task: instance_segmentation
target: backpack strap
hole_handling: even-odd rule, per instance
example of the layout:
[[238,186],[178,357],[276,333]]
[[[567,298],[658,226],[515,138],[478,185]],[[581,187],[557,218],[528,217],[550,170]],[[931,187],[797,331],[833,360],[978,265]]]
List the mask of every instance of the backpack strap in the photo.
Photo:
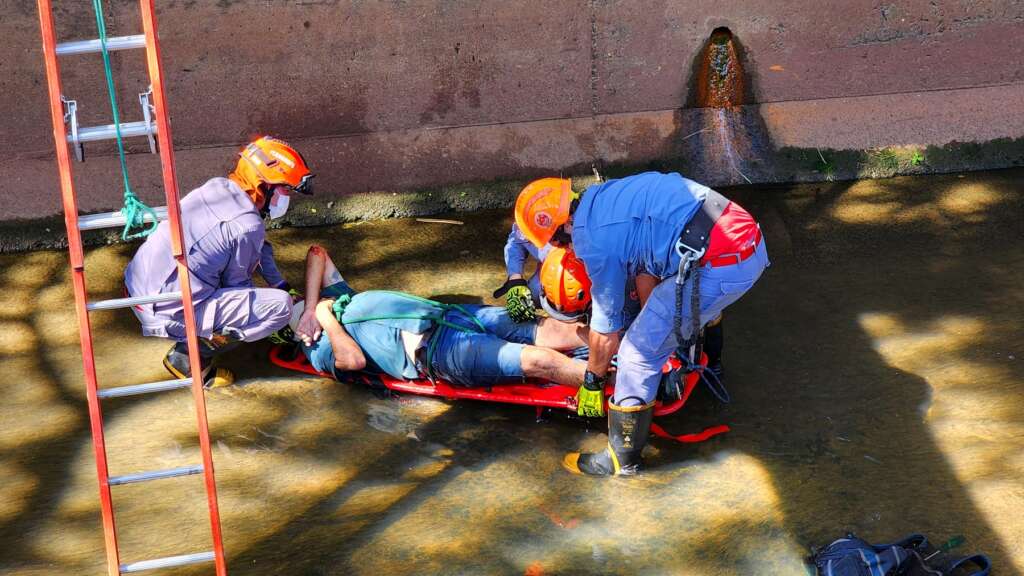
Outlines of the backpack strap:
[[980,568],[980,569],[966,576],[988,576],[990,572],[991,564],[987,556],[980,554],[963,557],[955,560],[945,567],[945,573],[951,573],[956,569],[961,566],[972,564]]

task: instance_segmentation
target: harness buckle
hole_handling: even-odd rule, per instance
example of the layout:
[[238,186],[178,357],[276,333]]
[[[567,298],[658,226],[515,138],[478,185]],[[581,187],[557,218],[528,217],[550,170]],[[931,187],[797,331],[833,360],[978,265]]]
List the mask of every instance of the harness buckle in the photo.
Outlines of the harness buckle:
[[695,248],[684,243],[681,238],[676,241],[675,249],[681,258],[685,258],[689,256],[693,257],[695,259],[700,259],[704,254],[706,250],[706,247]]
[[696,249],[683,243],[681,239],[676,244],[675,249],[680,257],[680,262],[676,277],[676,284],[680,285],[684,284],[687,278],[689,270],[693,263],[699,261],[703,256],[705,252],[705,248]]

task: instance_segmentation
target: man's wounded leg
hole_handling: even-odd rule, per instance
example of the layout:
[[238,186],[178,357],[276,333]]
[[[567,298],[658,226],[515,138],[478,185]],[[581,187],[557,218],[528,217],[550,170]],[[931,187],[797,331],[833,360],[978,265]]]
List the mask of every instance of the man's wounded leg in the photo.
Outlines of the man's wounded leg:
[[342,276],[326,249],[319,245],[314,244],[308,249],[306,261],[306,295],[318,295],[323,288],[336,284],[344,280]]
[[528,377],[551,381],[565,385],[577,387],[582,385],[586,368],[586,363],[572,359],[553,349],[527,345],[523,348],[521,359],[521,364],[524,375]]
[[[315,306],[321,298],[327,296],[322,292],[326,287],[343,286],[348,290],[343,278],[326,249],[314,243],[307,251],[304,281],[304,288],[310,307],[306,315],[306,300],[297,300],[292,306],[292,319],[284,327],[270,335],[271,341],[276,344],[304,341],[311,344],[319,338],[321,327],[315,316]],[[330,294],[332,298],[338,294]]]
[[[207,300],[196,309],[196,316],[199,321],[199,349],[204,383],[209,386],[221,386],[231,384],[235,376],[225,369],[213,370],[213,358],[236,347],[242,342],[250,342],[260,340],[287,323],[290,313],[290,296],[282,290],[268,289],[231,288],[218,290]],[[171,347],[164,359],[164,367],[178,378],[187,378],[191,375],[187,345],[182,333],[177,343]]]

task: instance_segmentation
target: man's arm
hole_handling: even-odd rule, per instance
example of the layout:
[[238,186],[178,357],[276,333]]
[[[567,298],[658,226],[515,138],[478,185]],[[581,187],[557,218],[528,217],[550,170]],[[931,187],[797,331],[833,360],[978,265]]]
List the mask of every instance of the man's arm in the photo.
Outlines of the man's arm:
[[590,322],[588,370],[600,377],[606,376],[612,358],[617,352],[620,341],[619,333],[622,327],[624,306],[626,296],[625,291],[627,276],[625,267],[615,258],[592,256],[583,260],[592,281],[592,305]]
[[338,321],[332,309],[334,300],[328,299],[317,303],[315,310],[316,316],[328,338],[334,354],[336,368],[345,371],[358,371],[364,369],[366,365],[366,359],[361,348]]
[[525,263],[527,259],[531,254],[531,249],[534,246],[522,234],[514,223],[504,248],[504,257],[506,266],[507,276],[510,279],[517,279],[522,278],[522,274]]
[[599,376],[604,376],[607,374],[612,358],[617,352],[620,342],[620,333],[616,332],[608,334],[599,332],[591,327],[589,334],[589,347],[588,370]]

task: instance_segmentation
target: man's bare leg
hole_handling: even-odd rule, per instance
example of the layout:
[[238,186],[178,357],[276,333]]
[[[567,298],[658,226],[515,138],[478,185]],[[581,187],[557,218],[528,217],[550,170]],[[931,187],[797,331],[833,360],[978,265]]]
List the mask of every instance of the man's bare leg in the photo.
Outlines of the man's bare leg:
[[[582,385],[586,368],[586,362],[574,360],[563,354],[553,349],[536,346],[526,346],[523,350],[521,358],[521,365],[525,376],[535,378],[552,381],[560,384],[577,387]],[[552,322],[566,324],[557,321]]]
[[306,302],[303,313],[296,329],[296,334],[308,345],[317,340],[321,332],[321,324],[316,316],[316,305],[320,300],[319,296],[322,288],[342,281],[342,277],[326,250],[321,246],[314,244],[307,250],[305,277],[305,292]]
[[327,251],[321,246],[314,244],[309,249],[307,253],[305,282],[306,294],[314,294],[318,296],[322,288],[340,282],[343,278]]

